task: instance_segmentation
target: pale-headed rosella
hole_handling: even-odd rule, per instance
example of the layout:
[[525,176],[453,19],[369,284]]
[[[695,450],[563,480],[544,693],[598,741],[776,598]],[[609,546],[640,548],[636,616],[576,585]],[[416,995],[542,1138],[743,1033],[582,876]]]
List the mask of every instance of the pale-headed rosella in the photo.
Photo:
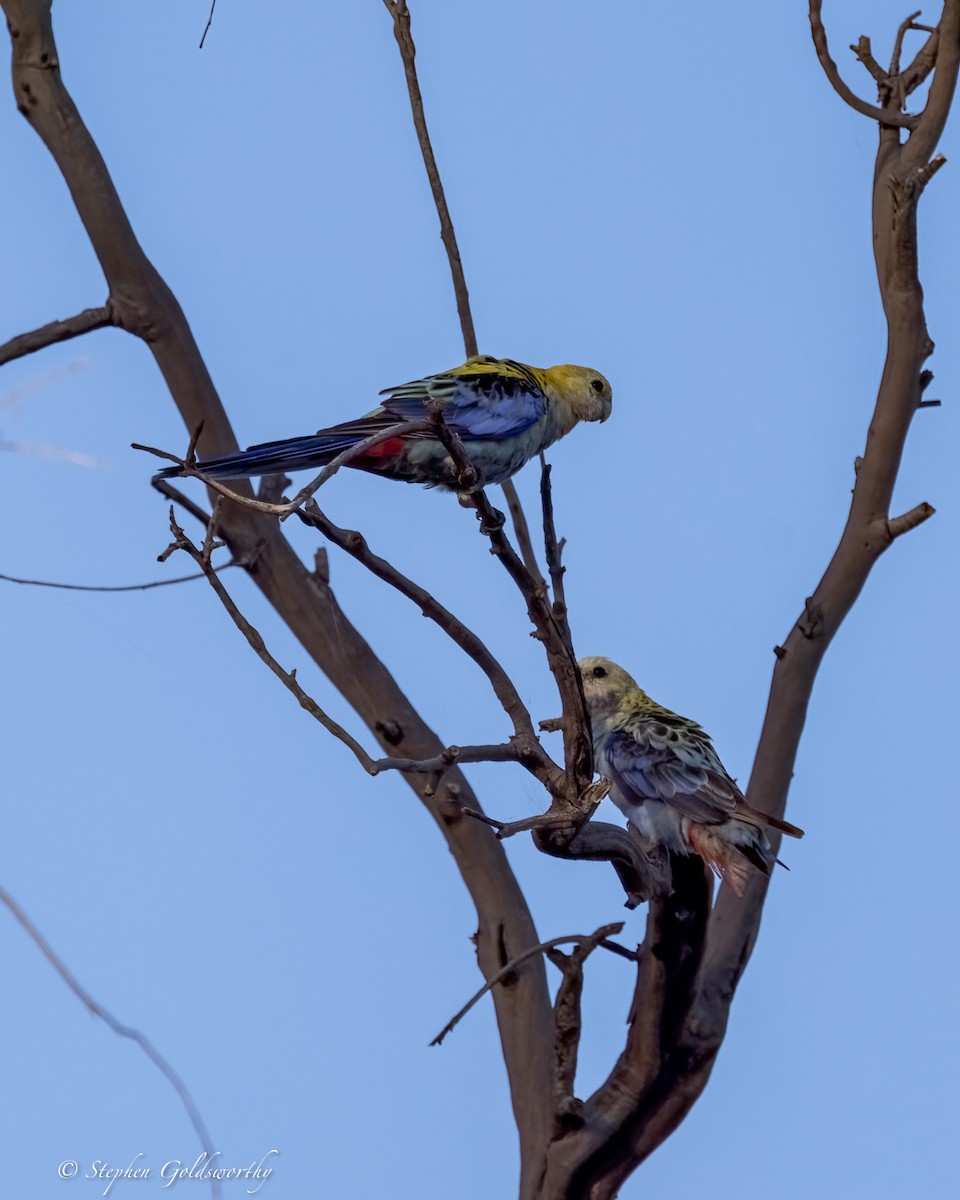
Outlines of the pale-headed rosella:
[[[383,402],[365,416],[304,436],[254,446],[245,451],[196,463],[199,470],[216,479],[244,478],[289,471],[322,468],[348,448],[398,423],[430,419],[435,411],[441,412],[446,425],[457,433],[482,485],[503,483],[531,459],[571,431],[581,421],[604,421],[611,414],[612,394],[610,384],[598,371],[568,364],[541,369],[510,360],[477,355],[456,368],[382,391]],[[457,488],[457,474],[446,448],[431,431],[421,431],[390,437],[350,460],[346,465],[399,480],[450,489]],[[167,478],[182,473],[176,466],[160,473]]]
[[740,896],[749,877],[748,863],[768,876],[776,860],[765,831],[769,828],[799,838],[804,832],[790,823],[752,808],[721,762],[709,737],[698,724],[655,703],[623,668],[603,657],[586,657],[579,662],[591,724],[597,771],[612,782],[611,798],[645,839],[674,853],[699,855]]

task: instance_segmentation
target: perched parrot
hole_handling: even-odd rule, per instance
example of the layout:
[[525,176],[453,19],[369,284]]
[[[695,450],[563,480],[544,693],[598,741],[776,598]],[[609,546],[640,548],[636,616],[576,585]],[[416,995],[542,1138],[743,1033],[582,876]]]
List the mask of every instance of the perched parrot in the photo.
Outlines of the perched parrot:
[[748,862],[768,876],[776,859],[764,829],[771,828],[797,838],[804,836],[801,828],[752,808],[722,764],[709,737],[698,724],[654,703],[623,668],[603,657],[588,657],[579,661],[598,770],[612,782],[611,797],[633,826],[648,840],[677,854],[696,854],[741,896],[748,878]]
[[[601,373],[579,366],[565,365],[539,369],[508,359],[478,356],[451,370],[382,391],[383,403],[364,416],[305,436],[256,445],[242,452],[197,463],[199,469],[214,478],[228,479],[323,467],[340,453],[377,432],[399,423],[431,417],[430,405],[439,405],[447,425],[459,435],[483,485],[505,482],[529,460],[571,431],[579,421],[605,421],[611,412],[612,387]],[[346,465],[399,480],[455,490],[457,476],[443,443],[427,432],[392,437],[372,447]],[[177,466],[160,473],[168,477],[182,473]]]

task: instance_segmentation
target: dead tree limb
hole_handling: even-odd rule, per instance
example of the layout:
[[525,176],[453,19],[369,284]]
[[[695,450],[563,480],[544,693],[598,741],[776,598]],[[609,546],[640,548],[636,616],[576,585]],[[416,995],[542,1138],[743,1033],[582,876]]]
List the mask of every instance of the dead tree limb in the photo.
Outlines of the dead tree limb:
[[[890,518],[889,508],[909,428],[929,378],[923,365],[934,349],[926,327],[918,268],[916,215],[920,195],[943,160],[933,154],[950,108],[960,64],[960,0],[947,0],[937,31],[929,39],[938,47],[935,72],[926,109],[912,124],[888,119],[888,110],[868,112],[881,124],[873,190],[873,224],[876,267],[888,334],[885,365],[846,524],[838,546],[824,574],[777,655],[767,710],[746,796],[754,806],[782,817],[814,681],[827,647],[859,595],[875,563],[897,536],[933,515],[931,506],[921,503],[902,518]],[[650,1049],[651,1068],[647,1082],[633,1078],[627,1117],[621,1111],[623,1092],[615,1072],[585,1107],[586,1126],[550,1148],[550,1169],[558,1180],[577,1180],[567,1191],[545,1189],[545,1194],[586,1196],[598,1200],[614,1196],[621,1181],[674,1130],[705,1087],[725,1032],[733,996],[756,941],[768,880],[756,875],[741,901],[722,888],[705,930],[702,953],[693,983],[671,1006],[674,1025],[657,1050]],[[667,927],[655,924],[674,908],[678,917],[686,909],[673,898],[650,906],[656,941],[670,940]],[[592,1127],[610,1121],[615,1133],[593,1146],[571,1171],[569,1161],[577,1159],[577,1140],[590,1147]],[[809,0],[815,43],[830,84],[837,86],[818,37],[819,3]],[[903,143],[899,126],[913,130]],[[659,993],[655,987],[651,1000],[656,1009]],[[843,96],[859,112],[863,107]]]
[[[51,16],[51,0],[1,0],[13,47],[13,85],[17,106],[49,150],[64,177],[81,220],[106,277],[115,324],[140,337],[151,350],[189,433],[204,425],[199,447],[205,458],[235,452],[239,446],[180,305],[139,244],[100,153],[62,81]],[[301,643],[375,735],[386,752],[416,760],[431,760],[444,751],[443,743],[418,714],[391,675],[340,608],[328,582],[310,573],[277,529],[276,520],[227,504],[220,519],[219,534]],[[454,767],[437,793],[429,793],[430,781],[411,774],[403,776],[434,818],[458,866],[478,913],[477,955],[484,976],[491,977],[511,958],[539,942],[528,907],[499,843],[490,828],[460,815],[460,803],[480,807],[466,778]],[[542,962],[532,960],[519,968],[510,988],[496,988],[494,998],[513,1104],[524,1116],[527,1131],[521,1138],[541,1146],[553,1120],[550,1105],[553,1048],[550,1032],[550,1000]]]

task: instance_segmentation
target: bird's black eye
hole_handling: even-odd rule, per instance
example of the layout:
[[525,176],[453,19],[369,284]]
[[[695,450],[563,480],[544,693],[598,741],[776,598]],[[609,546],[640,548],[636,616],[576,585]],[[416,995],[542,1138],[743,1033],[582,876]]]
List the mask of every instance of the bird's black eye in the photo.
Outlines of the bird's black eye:
[[600,393],[604,392],[604,385],[602,381],[598,379],[593,379],[590,386],[592,387],[595,392]]
[[606,669],[601,666],[598,666],[593,669],[591,673],[594,677],[598,678],[602,678],[606,677],[608,673]]

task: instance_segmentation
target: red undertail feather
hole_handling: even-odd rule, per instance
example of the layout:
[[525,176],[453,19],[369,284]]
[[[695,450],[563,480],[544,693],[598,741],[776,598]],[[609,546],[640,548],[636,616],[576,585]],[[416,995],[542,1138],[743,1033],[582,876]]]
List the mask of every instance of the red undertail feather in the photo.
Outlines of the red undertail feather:
[[352,460],[351,465],[358,466],[369,463],[375,463],[379,460],[396,457],[404,449],[404,441],[399,437],[392,437],[373,446],[363,454]]
[[742,897],[749,875],[747,862],[736,850],[726,845],[703,826],[696,826],[691,823],[686,830],[687,840],[694,852],[699,855],[722,881],[730,886],[738,897]]

